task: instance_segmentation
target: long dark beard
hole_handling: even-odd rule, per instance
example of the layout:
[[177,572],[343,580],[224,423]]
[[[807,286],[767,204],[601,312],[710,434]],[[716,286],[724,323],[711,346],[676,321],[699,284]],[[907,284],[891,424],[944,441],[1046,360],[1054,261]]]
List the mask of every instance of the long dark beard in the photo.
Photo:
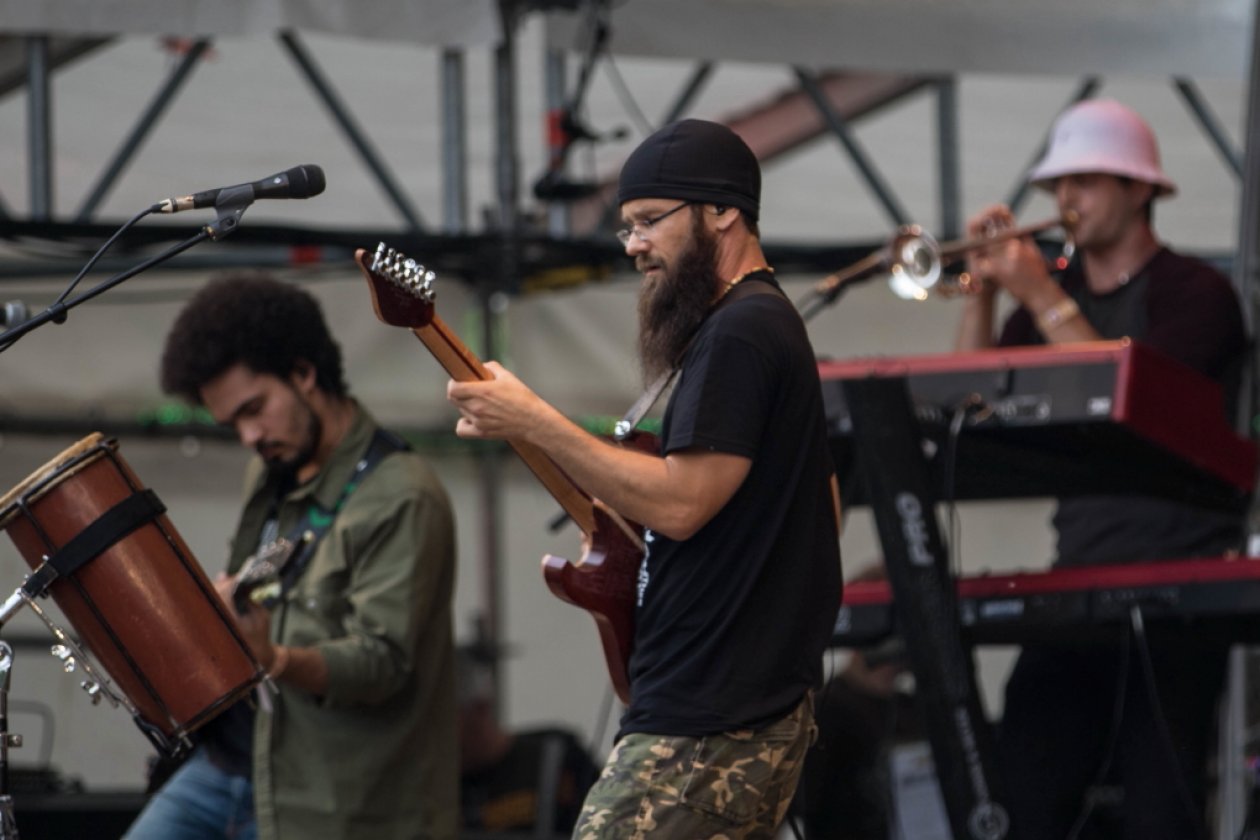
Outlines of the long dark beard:
[[693,216],[692,235],[688,245],[678,256],[674,265],[665,267],[657,283],[644,286],[639,298],[638,309],[640,326],[638,342],[640,361],[645,383],[650,384],[663,373],[676,365],[692,336],[711,308],[719,280],[716,270],[717,239],[707,232],[699,216]]

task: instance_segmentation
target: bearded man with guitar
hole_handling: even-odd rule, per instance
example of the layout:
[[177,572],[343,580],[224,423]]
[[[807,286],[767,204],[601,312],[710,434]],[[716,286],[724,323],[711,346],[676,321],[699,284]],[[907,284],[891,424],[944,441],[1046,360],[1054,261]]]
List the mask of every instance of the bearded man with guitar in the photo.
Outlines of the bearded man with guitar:
[[[190,300],[173,325],[162,360],[162,387],[200,405],[258,455],[248,466],[242,512],[220,590],[235,611],[245,637],[278,689],[232,707],[203,729],[197,750],[147,805],[128,835],[131,840],[347,838],[452,840],[458,831],[458,763],[451,607],[455,570],[453,517],[445,490],[429,466],[374,421],[346,389],[340,353],[314,297],[296,287],[253,274],[212,281]],[[258,569],[275,569],[270,585],[261,585]]]
[[450,382],[447,396],[461,413],[456,433],[468,438],[502,438],[542,453],[600,505],[643,527],[644,553],[633,586],[633,646],[628,659],[628,703],[612,753],[585,803],[574,838],[771,838],[792,798],[805,752],[815,736],[811,691],[821,683],[822,659],[840,602],[839,508],[814,355],[801,319],[777,284],[759,245],[760,166],[741,138],[720,124],[688,119],[665,127],[641,143],[622,169],[618,198],[626,228],[618,234],[643,278],[639,307],[641,360],[647,381],[673,381],[658,454],[621,447],[582,431],[500,365],[488,362],[489,380]]

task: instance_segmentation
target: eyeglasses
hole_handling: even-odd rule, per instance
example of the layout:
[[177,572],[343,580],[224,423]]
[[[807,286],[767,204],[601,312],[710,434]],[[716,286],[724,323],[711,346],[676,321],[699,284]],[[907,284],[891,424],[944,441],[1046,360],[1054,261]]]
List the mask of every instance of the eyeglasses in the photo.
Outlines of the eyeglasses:
[[652,233],[654,226],[678,211],[694,203],[690,201],[685,201],[680,204],[654,217],[634,223],[629,227],[618,230],[616,236],[623,246],[628,246],[632,235],[637,236],[641,242],[647,242]]

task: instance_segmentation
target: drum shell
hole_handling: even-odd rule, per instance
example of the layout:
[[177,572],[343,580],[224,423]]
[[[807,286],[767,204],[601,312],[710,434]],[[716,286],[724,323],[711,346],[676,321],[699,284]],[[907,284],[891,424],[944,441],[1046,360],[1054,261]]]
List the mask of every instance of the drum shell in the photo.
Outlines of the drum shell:
[[[138,716],[171,741],[179,740],[249,692],[263,674],[214,588],[165,513],[133,530],[68,576],[56,579],[48,590],[82,642],[135,707]],[[145,488],[122,458],[115,441],[99,442],[53,468],[50,474],[32,476],[33,484],[7,508],[0,508],[0,524],[32,570],[121,501]],[[66,453],[84,448],[90,437]]]

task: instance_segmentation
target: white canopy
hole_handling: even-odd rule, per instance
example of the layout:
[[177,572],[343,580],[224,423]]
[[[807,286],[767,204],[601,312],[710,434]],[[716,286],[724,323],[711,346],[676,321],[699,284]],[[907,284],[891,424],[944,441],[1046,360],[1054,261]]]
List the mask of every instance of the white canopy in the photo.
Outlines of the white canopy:
[[[612,50],[629,55],[775,63],[902,73],[991,72],[1011,73],[1148,74],[1169,76],[1240,77],[1247,73],[1251,31],[1252,0],[893,0],[636,0],[616,5],[612,15]],[[574,15],[551,15],[554,44],[570,43],[576,23]]]
[[[797,0],[638,0],[615,4],[613,50],[630,55],[794,64],[904,73],[968,72],[1138,74],[1237,77],[1247,73],[1253,0]],[[291,29],[413,43],[469,46],[496,42],[501,32],[496,0],[97,0],[0,0],[0,28],[7,32],[94,35],[133,33],[236,36]],[[550,17],[555,44],[571,43],[578,15],[553,12]]]
[[0,30],[7,32],[76,35],[150,34],[200,36],[240,36],[296,29],[332,34],[455,47],[481,45],[499,40],[501,30],[494,0],[278,0],[39,0],[0,0]]

